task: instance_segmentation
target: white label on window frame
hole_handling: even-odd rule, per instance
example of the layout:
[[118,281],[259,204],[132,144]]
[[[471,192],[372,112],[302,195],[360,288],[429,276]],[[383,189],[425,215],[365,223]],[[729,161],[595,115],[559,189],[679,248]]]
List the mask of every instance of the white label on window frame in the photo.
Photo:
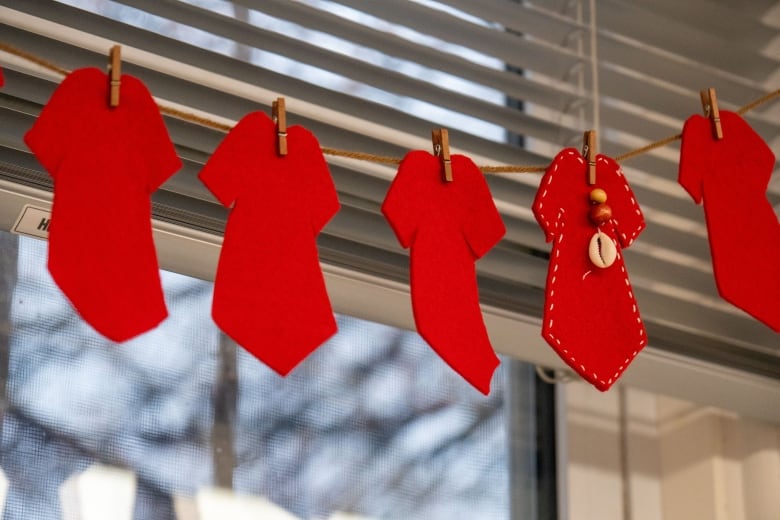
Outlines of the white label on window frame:
[[51,211],[49,210],[28,204],[24,206],[11,231],[15,233],[44,239],[48,239],[49,229],[51,222]]

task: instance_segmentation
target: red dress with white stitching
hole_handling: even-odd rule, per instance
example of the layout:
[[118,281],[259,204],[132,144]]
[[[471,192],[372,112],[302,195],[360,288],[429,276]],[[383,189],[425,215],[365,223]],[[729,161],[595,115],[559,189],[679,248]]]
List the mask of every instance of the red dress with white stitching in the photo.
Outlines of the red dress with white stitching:
[[[542,336],[568,364],[585,379],[602,391],[607,390],[620,376],[637,354],[647,343],[646,333],[628,277],[620,247],[628,247],[644,228],[645,224],[641,210],[618,164],[612,159],[603,155],[597,155],[596,185],[587,185],[587,164],[577,150],[570,148],[560,152],[548,168],[542,180],[533,205],[535,217],[544,231],[547,241],[554,241],[547,277]],[[613,264],[605,268],[598,267],[591,262],[588,252],[591,239],[597,230],[609,237],[616,246],[617,256]],[[589,194],[595,188],[602,188],[607,194],[607,203],[612,210],[612,218],[597,227],[589,218],[590,205]]]

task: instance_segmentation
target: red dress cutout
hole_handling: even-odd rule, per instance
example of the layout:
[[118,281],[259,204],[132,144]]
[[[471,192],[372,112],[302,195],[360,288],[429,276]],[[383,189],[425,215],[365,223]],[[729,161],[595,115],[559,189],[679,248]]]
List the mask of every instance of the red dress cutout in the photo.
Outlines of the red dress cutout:
[[240,345],[281,375],[286,375],[309,354],[336,332],[337,328],[318,259],[316,236],[339,209],[337,194],[318,142],[314,135],[301,126],[288,127],[288,156],[277,157],[275,124],[262,112],[247,114],[224,139],[199,174],[200,179],[225,207],[233,206],[227,224],[215,282],[212,315],[219,327]]
[[113,341],[124,341],[157,326],[167,315],[152,236],[150,195],[181,166],[157,106],[147,89],[140,80],[128,75],[122,75],[120,106],[111,110],[108,105],[108,77],[96,68],[85,68],[70,73],[56,90],[25,138],[27,144],[54,180],[54,197],[50,227],[48,266],[53,278],[83,318],[99,332]]
[[492,375],[499,362],[490,344],[480,310],[474,262],[488,252],[505,235],[505,228],[493,201],[483,175],[467,156],[457,155],[451,156],[454,182],[442,182],[441,161],[425,151],[411,151],[403,160],[382,206],[382,210],[403,248],[410,248],[410,281],[413,310],[418,331],[434,350],[457,372],[484,394],[489,394]]
[[[547,278],[542,335],[564,361],[600,391],[608,390],[648,341],[623,260],[621,247],[628,247],[645,227],[642,213],[628,184],[617,163],[607,156],[597,155],[596,185],[587,185],[587,164],[576,149],[570,148],[560,152],[548,168],[542,180],[533,205],[534,214],[549,241],[553,243]],[[589,195],[594,188],[602,188],[607,194],[607,204],[612,208],[612,217],[597,228],[610,237],[617,249],[617,258],[611,266],[604,268],[597,267],[590,261],[588,253],[589,243],[597,229],[589,217],[590,206]]]
[[683,131],[678,180],[698,205],[703,201],[715,279],[719,293],[725,300],[747,312],[776,331],[780,333],[780,306],[777,301],[780,290],[780,223],[765,195],[775,162],[774,154],[757,133],[736,113],[721,110],[720,115],[724,138],[718,141],[712,137],[710,121],[702,116],[693,116],[686,121]]

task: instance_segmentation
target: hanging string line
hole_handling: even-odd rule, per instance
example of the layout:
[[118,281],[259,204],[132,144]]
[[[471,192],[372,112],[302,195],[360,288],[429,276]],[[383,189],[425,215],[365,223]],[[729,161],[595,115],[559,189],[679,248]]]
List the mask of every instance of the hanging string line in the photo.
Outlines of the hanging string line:
[[619,163],[650,151],[664,146],[682,138],[682,133],[677,133],[679,134],[672,135],[637,149],[628,152],[618,156],[614,157],[615,161]]
[[400,158],[376,155],[362,152],[349,151],[331,148],[322,147],[323,154],[327,155],[345,157],[360,160],[368,161],[385,164],[393,164],[395,165],[400,164],[401,160]]
[[67,75],[70,71],[60,67],[55,64],[35,55],[9,45],[3,42],[0,42],[0,49],[10,54],[15,55],[59,74],[63,76]]
[[[162,104],[158,104],[161,113],[180,119],[227,133],[231,130],[232,126],[203,117]],[[70,71],[40,57],[0,41],[0,50],[31,62],[65,77]],[[322,147],[322,153],[326,155],[343,157],[385,164],[397,165],[401,162],[400,158]],[[547,166],[507,165],[505,166],[479,166],[480,170],[485,174],[504,173],[545,173]],[[615,157],[615,161],[620,163],[642,154],[667,145],[682,138],[682,134],[678,133]],[[736,113],[742,115],[780,96],[780,88],[767,94],[737,109]]]

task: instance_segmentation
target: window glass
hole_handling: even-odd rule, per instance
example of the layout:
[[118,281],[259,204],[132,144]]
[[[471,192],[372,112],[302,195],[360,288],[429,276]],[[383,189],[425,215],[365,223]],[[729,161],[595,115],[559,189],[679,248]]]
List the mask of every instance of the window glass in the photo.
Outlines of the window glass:
[[[503,367],[495,374],[491,395],[485,398],[453,372],[415,333],[339,315],[339,332],[284,379],[221,335],[209,316],[213,284],[168,272],[161,273],[170,314],[160,327],[122,345],[101,338],[73,310],[47,273],[45,242],[2,233],[4,274],[17,272],[9,314],[0,318],[9,349],[0,463],[10,483],[3,519],[61,519],[60,486],[70,477],[96,463],[131,470],[138,478],[134,518],[175,518],[175,501],[192,499],[200,489],[216,485],[227,456],[234,490],[265,498],[302,519],[329,518],[340,511],[380,519],[509,518],[509,456]],[[238,394],[231,406],[231,384]],[[231,376],[230,354],[236,362]],[[234,405],[235,415],[224,411]]]

